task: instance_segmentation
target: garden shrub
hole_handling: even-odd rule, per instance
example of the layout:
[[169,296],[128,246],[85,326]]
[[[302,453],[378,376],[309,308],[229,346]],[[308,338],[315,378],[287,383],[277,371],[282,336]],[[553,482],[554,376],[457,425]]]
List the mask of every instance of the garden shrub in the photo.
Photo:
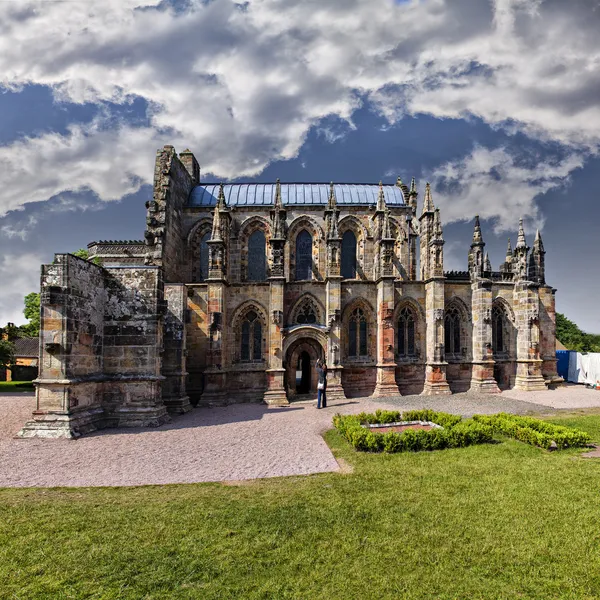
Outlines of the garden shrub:
[[558,449],[562,449],[570,447],[583,447],[590,443],[590,435],[580,430],[552,424],[538,419],[503,413],[493,415],[474,415],[473,420],[481,424],[492,428],[494,432],[503,434],[529,444],[548,449],[554,441]]
[[[463,447],[474,444],[488,443],[492,441],[492,427],[470,420],[465,421],[459,416],[426,410],[401,412],[378,410],[374,413],[361,413],[357,415],[335,415],[333,421],[335,427],[356,449],[361,451],[390,453],[406,451],[437,450],[448,448]],[[402,432],[379,433],[374,430],[366,428],[362,424],[386,424],[401,421],[427,421],[442,425],[443,429],[437,428],[430,430],[406,430]]]

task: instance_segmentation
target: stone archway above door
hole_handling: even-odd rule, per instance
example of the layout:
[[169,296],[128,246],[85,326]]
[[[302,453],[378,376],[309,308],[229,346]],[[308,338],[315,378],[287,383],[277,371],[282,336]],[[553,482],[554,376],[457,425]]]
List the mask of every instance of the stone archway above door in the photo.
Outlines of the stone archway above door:
[[[285,372],[286,392],[289,400],[297,397],[301,394],[306,394],[316,397],[317,389],[317,373],[315,367],[317,359],[322,359],[325,354],[323,346],[316,339],[308,337],[298,338],[290,344],[286,345],[286,350],[284,364]],[[298,366],[308,359],[308,375],[309,381],[302,380],[304,384],[299,391],[297,385],[297,376]],[[306,375],[301,375],[302,379]]]

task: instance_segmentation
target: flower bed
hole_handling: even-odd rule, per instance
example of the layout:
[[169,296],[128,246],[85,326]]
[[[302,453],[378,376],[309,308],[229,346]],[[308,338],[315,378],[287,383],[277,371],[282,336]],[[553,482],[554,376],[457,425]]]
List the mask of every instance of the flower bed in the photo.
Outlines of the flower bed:
[[473,421],[492,428],[494,432],[503,434],[532,445],[548,449],[562,449],[570,447],[584,447],[590,443],[590,435],[580,430],[552,424],[535,418],[519,416],[505,413],[500,413],[493,415],[474,415]]
[[[399,412],[378,410],[374,413],[361,413],[357,415],[335,415],[333,421],[336,428],[357,450],[373,452],[392,452],[432,450],[461,447],[476,444],[492,442],[492,427],[471,420],[463,421],[460,416],[427,410]],[[427,430],[408,429],[402,432],[394,432],[380,433],[369,428],[368,425],[379,424],[390,425],[402,421],[416,421],[427,422],[440,426]]]

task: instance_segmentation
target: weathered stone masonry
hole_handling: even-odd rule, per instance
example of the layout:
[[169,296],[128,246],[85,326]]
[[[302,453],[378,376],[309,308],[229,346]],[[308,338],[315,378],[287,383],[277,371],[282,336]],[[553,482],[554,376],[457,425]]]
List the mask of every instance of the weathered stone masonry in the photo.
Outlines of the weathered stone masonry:
[[418,215],[415,179],[408,188],[399,178],[395,185],[351,184],[203,184],[195,155],[187,150],[178,156],[171,145],[157,151],[153,196],[148,202],[144,241],[94,242],[87,248],[101,266],[70,255],[56,255],[54,264],[43,266],[41,284],[41,356],[36,411],[20,433],[24,437],[71,437],[109,426],[156,426],[199,403],[208,405],[252,401],[280,405],[316,394],[315,360],[324,357],[330,368],[328,391],[330,399],[364,395],[445,394],[472,389],[490,393],[509,387],[534,391],[558,380],[554,344],[555,325],[554,290],[545,283],[545,252],[539,231],[531,250],[527,245],[521,222],[516,249],[510,247],[500,270],[493,272],[477,218],[466,271],[446,273],[443,267],[443,233],[440,214],[427,184],[422,209]]

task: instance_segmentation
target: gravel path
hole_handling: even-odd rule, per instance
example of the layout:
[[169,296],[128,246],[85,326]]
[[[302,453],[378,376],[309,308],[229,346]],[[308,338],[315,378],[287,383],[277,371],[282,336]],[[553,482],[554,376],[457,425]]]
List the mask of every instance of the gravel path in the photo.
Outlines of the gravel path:
[[537,394],[506,392],[500,395],[459,394],[443,397],[411,396],[373,400],[353,399],[334,403],[326,409],[317,411],[313,403],[299,403],[287,408],[270,408],[264,405],[244,404],[212,409],[198,409],[174,419],[172,423],[153,429],[113,429],[86,436],[78,440],[56,440],[16,439],[12,437],[30,416],[36,400],[30,395],[0,395],[0,487],[119,486],[237,480],[338,471],[339,467],[320,434],[331,427],[331,418],[337,412],[352,413],[379,408],[429,408],[466,415],[503,411],[519,413],[538,412],[553,412],[555,408],[600,407],[600,393],[577,386]]

